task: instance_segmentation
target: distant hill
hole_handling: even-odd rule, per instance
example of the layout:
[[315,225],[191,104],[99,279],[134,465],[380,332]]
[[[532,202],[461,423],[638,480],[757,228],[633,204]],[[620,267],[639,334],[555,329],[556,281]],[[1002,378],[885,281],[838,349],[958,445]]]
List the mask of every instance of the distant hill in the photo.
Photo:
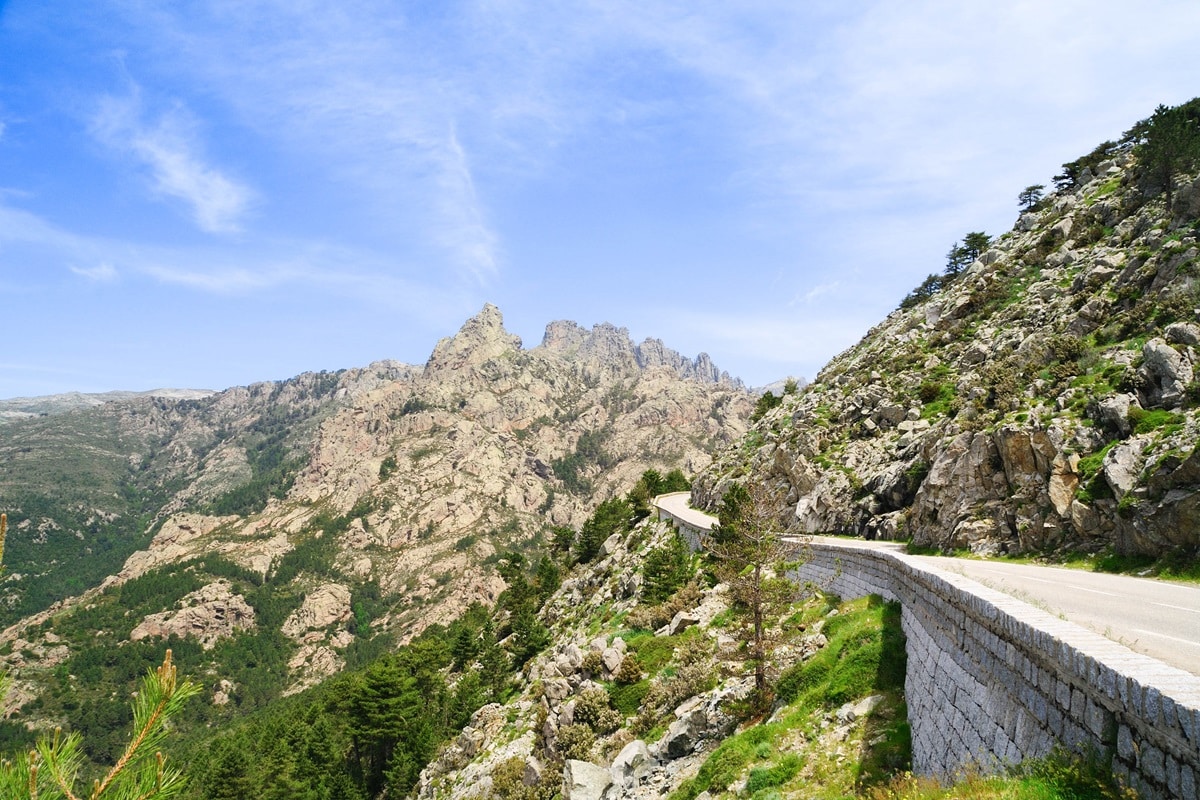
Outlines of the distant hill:
[[0,400],[0,424],[20,419],[42,416],[49,416],[93,407],[107,403],[133,400],[139,398],[162,398],[178,400],[191,400],[202,399],[215,393],[210,390],[176,389],[163,388],[141,392],[113,391],[102,393],[83,393],[75,392],[35,397],[23,397]]

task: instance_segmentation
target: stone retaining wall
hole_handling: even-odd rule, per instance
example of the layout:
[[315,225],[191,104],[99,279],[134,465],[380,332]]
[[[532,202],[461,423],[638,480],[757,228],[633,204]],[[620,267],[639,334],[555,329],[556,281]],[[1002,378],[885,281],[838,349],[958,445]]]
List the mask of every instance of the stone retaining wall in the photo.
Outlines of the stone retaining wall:
[[657,519],[664,521],[669,521],[676,529],[694,552],[702,549],[704,540],[710,533],[710,528],[701,527],[686,519],[658,505],[657,500],[674,495],[690,496],[690,492],[678,492],[667,495],[662,495],[655,498],[654,506],[657,511]]
[[846,599],[874,593],[901,603],[908,658],[906,692],[913,743],[913,766],[917,772],[946,778],[973,767],[986,769],[1048,754],[1058,743],[1076,751],[1092,750],[1112,760],[1112,768],[1146,800],[1165,798],[1200,799],[1200,678],[1131,651],[1117,643],[957,575],[925,565],[899,553],[813,543],[806,546],[806,560],[793,577],[813,582]]

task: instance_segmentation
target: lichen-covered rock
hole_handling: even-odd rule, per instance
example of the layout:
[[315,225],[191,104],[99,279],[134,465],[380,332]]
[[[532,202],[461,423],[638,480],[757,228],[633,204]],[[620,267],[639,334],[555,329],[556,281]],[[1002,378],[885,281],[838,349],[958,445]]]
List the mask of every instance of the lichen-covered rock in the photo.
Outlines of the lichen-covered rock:
[[591,763],[574,759],[568,759],[564,765],[563,788],[564,796],[571,800],[601,800],[612,781],[609,770]]

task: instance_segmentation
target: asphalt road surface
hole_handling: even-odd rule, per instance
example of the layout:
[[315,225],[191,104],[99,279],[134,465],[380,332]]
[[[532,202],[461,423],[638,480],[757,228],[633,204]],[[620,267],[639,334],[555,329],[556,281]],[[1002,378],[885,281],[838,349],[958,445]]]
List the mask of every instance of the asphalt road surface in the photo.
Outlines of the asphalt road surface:
[[995,590],[1004,592],[1119,642],[1133,650],[1200,676],[1200,586],[1143,578],[1023,564],[922,556],[918,558],[947,570],[961,574]]
[[[908,556],[913,559],[964,576],[997,591],[1004,592],[1042,610],[1089,629],[1146,655],[1200,677],[1200,586],[1153,579],[1016,563],[931,556]],[[710,527],[716,518],[687,506],[687,494],[663,497],[661,507],[699,527]],[[903,544],[828,537],[813,538],[832,545],[904,552]]]
[[[1200,585],[1027,564],[933,556],[907,556],[913,560],[964,576],[992,589],[1006,593],[1046,612],[1091,630],[1134,650],[1200,677]],[[878,542],[832,537],[813,537],[815,541],[841,546],[904,552],[904,545],[893,542]]]

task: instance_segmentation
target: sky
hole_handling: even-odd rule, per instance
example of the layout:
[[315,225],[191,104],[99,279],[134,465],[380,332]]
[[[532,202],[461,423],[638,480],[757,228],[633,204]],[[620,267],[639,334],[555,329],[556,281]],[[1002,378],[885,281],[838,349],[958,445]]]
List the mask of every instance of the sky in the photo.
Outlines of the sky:
[[488,302],[501,308],[507,328],[532,348],[552,319],[625,326],[636,341],[652,336],[690,357],[706,351],[720,367],[755,387],[790,375],[808,378],[892,311],[966,232],[1004,233],[1017,219],[1017,194],[1154,111],[1200,94],[1200,2],[1186,0],[1077,0],[836,0],[395,1],[221,0],[169,3],[134,0],[0,0],[0,398],[78,391],[221,388],[392,359],[417,364]]

